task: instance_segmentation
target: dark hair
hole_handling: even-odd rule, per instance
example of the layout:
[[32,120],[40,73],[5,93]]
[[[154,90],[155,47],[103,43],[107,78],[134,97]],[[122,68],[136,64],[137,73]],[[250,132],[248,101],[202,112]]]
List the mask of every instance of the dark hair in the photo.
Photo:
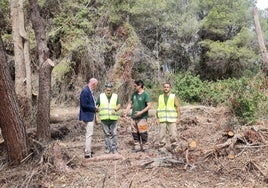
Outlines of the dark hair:
[[170,86],[171,88],[172,86],[171,87],[171,83],[167,82],[164,82],[163,85],[164,86],[166,84]]
[[144,84],[142,80],[135,80],[134,83],[139,86],[141,86],[142,89],[144,85]]

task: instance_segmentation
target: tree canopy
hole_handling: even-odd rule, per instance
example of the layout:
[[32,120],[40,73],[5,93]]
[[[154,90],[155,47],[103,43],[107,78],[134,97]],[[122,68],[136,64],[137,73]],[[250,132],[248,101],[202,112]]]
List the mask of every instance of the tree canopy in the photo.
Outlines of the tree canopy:
[[[222,1],[218,0],[165,0],[161,1],[151,0],[146,1],[136,0],[114,0],[110,1],[96,0],[74,0],[61,1],[43,0],[39,1],[41,14],[45,21],[46,30],[48,34],[48,45],[51,57],[55,58],[57,63],[53,71],[55,92],[58,92],[58,86],[63,85],[66,90],[74,90],[81,87],[81,81],[85,82],[92,76],[98,77],[105,82],[109,76],[102,77],[103,72],[109,71],[122,59],[118,58],[123,51],[135,54],[133,60],[132,78],[145,78],[146,84],[151,85],[155,84],[160,71],[174,73],[190,71],[192,74],[199,75],[202,80],[216,80],[257,74],[262,65],[252,15],[252,9],[257,3],[253,0]],[[4,0],[1,4],[1,11],[6,24],[2,29],[2,34],[6,49],[10,51],[10,29],[8,1]],[[267,10],[262,10],[260,15],[265,41],[267,41]],[[33,32],[30,28],[31,54],[34,58],[35,48],[35,43],[33,39]],[[26,25],[30,29],[29,15],[26,14]],[[25,13],[30,8],[25,0]],[[130,43],[135,44],[135,49],[130,50]]]

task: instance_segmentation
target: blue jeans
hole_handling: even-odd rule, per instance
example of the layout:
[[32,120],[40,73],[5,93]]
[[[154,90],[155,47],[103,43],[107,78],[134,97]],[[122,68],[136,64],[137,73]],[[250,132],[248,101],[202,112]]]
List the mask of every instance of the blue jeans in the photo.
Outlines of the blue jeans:
[[118,149],[118,143],[117,145],[118,140],[117,135],[117,121],[115,120],[102,120],[102,128],[104,133],[105,139],[105,148],[108,150],[113,151]]

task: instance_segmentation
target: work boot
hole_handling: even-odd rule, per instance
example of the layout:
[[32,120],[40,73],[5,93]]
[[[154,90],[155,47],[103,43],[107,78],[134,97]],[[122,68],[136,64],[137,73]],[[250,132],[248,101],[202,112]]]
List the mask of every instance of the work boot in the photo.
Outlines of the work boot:
[[105,154],[108,154],[112,151],[110,149],[106,149],[105,152]]
[[140,149],[140,144],[135,142],[133,146],[132,147],[132,151],[134,152],[138,152]]
[[86,158],[92,158],[94,153],[95,152],[91,152],[89,153],[85,153],[84,158],[88,159]]
[[172,143],[170,147],[170,152],[174,153],[176,150],[176,148],[179,146],[175,143]]
[[160,148],[158,150],[159,153],[164,154],[168,153],[167,149],[164,147]]
[[115,149],[111,152],[114,154],[118,154],[118,153],[117,149]]
[[90,154],[89,155],[85,155],[84,158],[88,159],[86,158],[90,158],[94,157]]
[[143,148],[142,152],[148,152],[149,151],[149,147],[148,143],[143,143],[142,150]]

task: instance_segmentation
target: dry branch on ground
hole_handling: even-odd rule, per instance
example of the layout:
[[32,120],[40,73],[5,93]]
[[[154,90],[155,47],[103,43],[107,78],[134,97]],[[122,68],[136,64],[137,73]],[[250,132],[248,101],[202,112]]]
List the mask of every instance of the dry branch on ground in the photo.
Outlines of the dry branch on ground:
[[[131,146],[132,140],[129,123],[129,119],[120,118],[118,128],[119,154],[104,154],[104,136],[100,125],[96,125],[94,129],[93,144],[94,157],[90,159],[84,159],[83,150],[85,130],[83,124],[77,120],[69,121],[65,121],[55,124],[51,124],[54,137],[59,140],[46,146],[40,145],[34,136],[34,131],[29,138],[35,146],[39,153],[35,152],[24,163],[23,169],[32,169],[25,172],[20,169],[13,171],[7,167],[0,164],[0,186],[13,184],[20,185],[25,185],[29,187],[44,185],[48,187],[61,187],[64,185],[69,185],[73,187],[97,187],[101,185],[103,187],[137,187],[142,184],[145,187],[153,187],[158,186],[175,187],[181,185],[186,185],[189,187],[217,187],[223,185],[230,187],[237,187],[241,186],[246,187],[263,187],[267,186],[267,170],[268,172],[267,149],[268,132],[266,126],[242,126],[237,129],[226,126],[226,113],[220,109],[200,107],[190,107],[189,109],[185,107],[182,111],[182,119],[185,119],[178,128],[178,138],[179,142],[176,148],[167,148],[166,152],[162,153],[157,148],[159,129],[154,117],[148,118],[149,130],[149,150],[146,152],[131,152]],[[233,135],[228,132],[233,131]],[[13,177],[17,177],[15,181]]]

